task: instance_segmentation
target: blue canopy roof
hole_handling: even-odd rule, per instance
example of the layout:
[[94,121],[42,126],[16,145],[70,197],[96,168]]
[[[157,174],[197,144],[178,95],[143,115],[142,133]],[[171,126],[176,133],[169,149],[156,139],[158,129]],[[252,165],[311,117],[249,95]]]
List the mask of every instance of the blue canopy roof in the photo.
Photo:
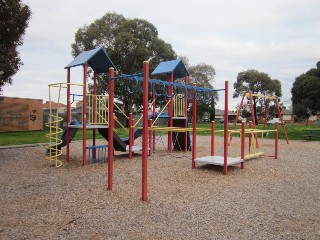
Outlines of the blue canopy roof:
[[173,73],[174,78],[180,78],[185,77],[186,73],[189,77],[189,73],[186,67],[182,61],[183,60],[176,59],[178,60],[174,60],[163,62],[160,63],[151,74],[152,75],[156,75],[169,74]]
[[108,72],[110,67],[113,67],[116,72],[116,68],[115,66],[104,49],[100,47],[100,48],[95,49],[87,51],[85,51],[80,54],[71,62],[65,67],[65,69],[75,67],[81,65],[87,64],[97,73],[106,73]]

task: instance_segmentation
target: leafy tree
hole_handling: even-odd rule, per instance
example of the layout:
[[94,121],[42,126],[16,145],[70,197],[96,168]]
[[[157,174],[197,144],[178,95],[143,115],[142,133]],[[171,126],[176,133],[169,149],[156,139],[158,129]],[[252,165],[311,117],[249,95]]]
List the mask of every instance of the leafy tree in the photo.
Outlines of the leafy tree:
[[[144,60],[149,60],[150,64],[150,70],[156,67],[160,61],[172,60],[176,58],[176,54],[170,45],[158,37],[158,32],[155,26],[145,20],[137,19],[127,19],[118,14],[108,12],[101,18],[96,20],[88,26],[81,27],[75,34],[75,43],[72,44],[72,53],[74,57],[83,51],[99,47],[104,47],[110,57],[119,70],[118,74],[126,73],[129,74],[140,72],[142,71],[142,64]],[[141,94],[137,94],[133,95],[127,92],[124,81],[117,81],[115,85],[115,96],[123,103],[123,107],[126,114],[130,112],[134,103],[141,103]],[[108,92],[108,85],[107,76],[100,76],[98,79],[98,88],[101,94]]]
[[[234,83],[234,87],[235,91],[233,95],[234,98],[238,97],[242,95],[244,91],[248,92],[250,91],[254,94],[259,94],[269,96],[275,96],[280,97],[282,96],[281,83],[278,79],[272,80],[268,74],[263,72],[252,69],[246,71],[240,72],[237,77],[237,81]],[[257,106],[259,105],[261,110],[265,109],[266,99],[255,97],[253,99],[255,122],[258,123],[257,114]],[[249,100],[248,100],[247,104],[249,104]]]
[[25,31],[28,26],[28,22],[31,16],[31,11],[28,5],[24,4],[19,0],[0,0],[0,66],[0,94],[1,94],[3,86],[7,84],[12,84],[12,76],[16,74],[22,64],[23,64],[19,56],[17,49],[17,47],[23,44],[23,38]]
[[[190,78],[190,82],[194,83],[198,86],[204,87],[207,88],[213,88],[212,84],[214,80],[214,77],[216,73],[214,67],[210,65],[203,63],[201,63],[196,65],[192,66],[189,67]],[[214,92],[212,96],[206,96],[207,99],[201,100],[201,97],[199,97],[199,101],[197,101],[197,119],[202,120],[206,112],[210,114],[210,120],[214,120],[215,116],[215,105],[218,100],[218,96],[217,92]]]
[[[291,90],[292,96],[291,100],[292,100],[293,113],[299,118],[308,119],[312,115],[318,114],[316,113],[320,111],[320,97],[319,99],[320,93],[320,61],[316,64],[317,68],[313,68],[297,77],[295,81]],[[308,120],[306,123],[308,124]]]

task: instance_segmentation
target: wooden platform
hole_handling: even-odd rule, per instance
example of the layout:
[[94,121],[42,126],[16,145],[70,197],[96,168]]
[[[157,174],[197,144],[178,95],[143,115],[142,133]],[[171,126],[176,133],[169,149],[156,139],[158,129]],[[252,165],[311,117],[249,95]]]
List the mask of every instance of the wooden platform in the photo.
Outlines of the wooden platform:
[[[224,166],[224,157],[222,156],[206,156],[204,157],[196,158],[195,161],[196,163],[207,164],[222,166]],[[243,160],[239,158],[232,158],[228,157],[227,160],[227,166],[238,164],[243,162]]]

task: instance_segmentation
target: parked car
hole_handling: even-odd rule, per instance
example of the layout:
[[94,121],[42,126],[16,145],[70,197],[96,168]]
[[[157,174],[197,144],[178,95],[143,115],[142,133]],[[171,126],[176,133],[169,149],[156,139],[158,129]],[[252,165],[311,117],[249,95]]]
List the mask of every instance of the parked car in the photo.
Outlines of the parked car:
[[222,118],[223,119],[219,119],[218,122],[220,123],[224,123],[224,119]]
[[[276,123],[281,124],[281,120],[278,118],[273,118],[269,119],[266,123],[268,125],[274,125]],[[284,124],[286,123],[284,122],[283,122]]]

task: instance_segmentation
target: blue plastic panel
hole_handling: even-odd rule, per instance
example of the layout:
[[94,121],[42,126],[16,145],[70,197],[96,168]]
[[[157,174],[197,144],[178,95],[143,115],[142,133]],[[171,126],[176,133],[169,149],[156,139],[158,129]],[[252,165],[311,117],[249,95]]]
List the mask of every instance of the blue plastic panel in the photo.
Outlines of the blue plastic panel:
[[108,72],[110,67],[113,67],[116,72],[116,68],[115,66],[103,48],[99,48],[95,49],[83,52],[80,54],[71,62],[65,67],[65,69],[82,65],[87,64],[97,73],[106,73]]
[[186,76],[184,75],[188,75],[189,77],[189,73],[186,67],[182,61],[183,60],[176,59],[178,60],[174,60],[163,62],[160,63],[151,74],[152,75],[158,75],[169,74],[173,73],[174,78],[181,78]]

